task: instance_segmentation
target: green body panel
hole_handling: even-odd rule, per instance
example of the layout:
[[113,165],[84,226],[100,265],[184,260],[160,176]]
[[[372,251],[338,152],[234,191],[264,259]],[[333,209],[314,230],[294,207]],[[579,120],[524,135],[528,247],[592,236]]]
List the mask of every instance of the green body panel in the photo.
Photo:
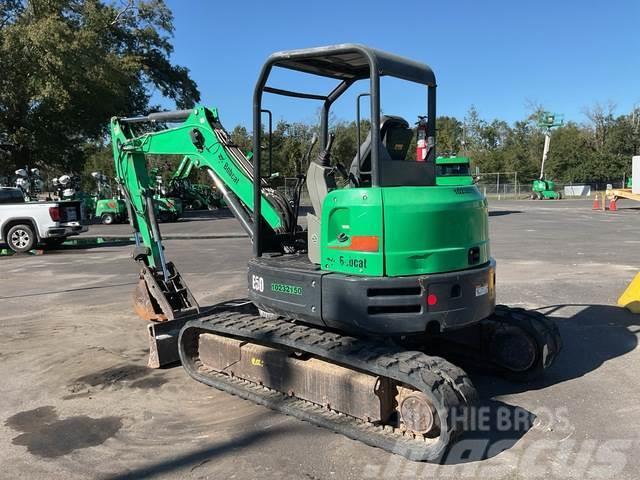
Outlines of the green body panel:
[[632,176],[628,177],[626,181],[625,188],[632,188]]
[[116,215],[117,217],[124,218],[127,214],[126,209],[126,205],[124,200],[118,199],[101,199],[96,202],[95,216],[100,217],[106,213],[110,213]]
[[385,254],[386,276],[401,276],[439,273],[467,269],[473,266],[469,262],[469,250],[474,247],[479,247],[479,258],[475,265],[487,263],[490,257],[487,201],[476,187],[476,185],[453,187],[442,186],[428,187],[398,187],[382,189],[384,210]]
[[[399,187],[342,189],[330,192],[323,203],[321,231],[321,269],[345,274],[375,276],[402,276],[441,273],[467,269],[488,262],[490,257],[487,202],[475,185],[465,186]],[[366,237],[371,244],[371,237],[378,237],[378,251],[352,250],[356,237]],[[479,247],[479,258],[474,265],[469,265],[469,249]]]
[[[384,258],[382,188],[354,188],[334,190],[327,195],[323,203],[321,229],[321,266],[322,270],[358,275],[377,276],[384,276]],[[351,250],[353,237],[378,237],[379,251],[367,252]]]
[[459,157],[436,157],[436,185],[440,186],[453,185],[473,185],[474,183],[473,177],[470,173],[470,162],[468,157]]

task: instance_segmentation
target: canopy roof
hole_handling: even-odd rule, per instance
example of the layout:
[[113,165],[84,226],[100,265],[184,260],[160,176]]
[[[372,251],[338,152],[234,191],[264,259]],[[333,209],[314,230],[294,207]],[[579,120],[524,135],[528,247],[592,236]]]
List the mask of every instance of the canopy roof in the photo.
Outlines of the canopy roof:
[[269,57],[267,64],[303,72],[351,82],[370,77],[370,71],[377,71],[381,76],[386,75],[430,86],[436,86],[435,75],[430,67],[425,64],[403,57],[357,44],[341,44],[329,46],[276,52]]

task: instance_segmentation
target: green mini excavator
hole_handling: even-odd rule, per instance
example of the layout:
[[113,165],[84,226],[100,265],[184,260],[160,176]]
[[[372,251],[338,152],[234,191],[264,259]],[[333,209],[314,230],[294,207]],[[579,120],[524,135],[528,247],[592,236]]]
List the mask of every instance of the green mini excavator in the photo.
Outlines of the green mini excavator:
[[[198,381],[413,460],[438,461],[465,428],[466,414],[478,395],[464,370],[452,362],[492,371],[513,380],[528,381],[540,376],[554,361],[562,345],[556,325],[540,313],[495,305],[495,261],[490,257],[487,201],[472,182],[436,181],[436,78],[427,65],[357,44],[341,45],[281,52],[271,55],[261,70],[253,96],[253,155],[250,159],[231,140],[216,109],[203,107],[127,118],[112,118],[111,129],[117,178],[126,196],[136,243],[132,256],[142,267],[135,295],[135,310],[150,323],[151,365],[157,366],[179,358],[189,375]],[[174,264],[167,260],[153,206],[154,187],[147,169],[147,155],[182,155],[206,171],[252,242],[253,256],[247,267],[248,299],[200,307]],[[293,199],[285,197],[262,176],[262,115],[264,94],[320,101],[319,153],[313,155],[313,138],[307,153],[308,168]],[[348,168],[331,158],[334,136],[329,131],[330,106],[352,86],[366,87],[355,107],[359,119],[361,98],[368,98],[371,128]],[[401,117],[381,116],[380,109],[380,76],[394,77],[426,87],[426,116],[421,117],[415,130]],[[286,90],[267,84],[274,68],[333,79],[335,87],[325,95]],[[306,185],[312,208],[302,219],[299,192]],[[414,135],[418,135],[416,160],[409,160],[407,153]]]

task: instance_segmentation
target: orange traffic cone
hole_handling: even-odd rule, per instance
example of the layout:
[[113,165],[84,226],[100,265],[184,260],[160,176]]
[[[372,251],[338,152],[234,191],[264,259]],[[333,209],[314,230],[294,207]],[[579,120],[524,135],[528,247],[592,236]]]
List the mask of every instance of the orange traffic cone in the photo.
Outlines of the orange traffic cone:
[[597,193],[596,193],[594,197],[594,201],[592,209],[595,210],[600,210],[599,199],[599,197]]
[[612,213],[613,212],[617,211],[617,206],[615,198],[611,197],[609,205],[609,209]]

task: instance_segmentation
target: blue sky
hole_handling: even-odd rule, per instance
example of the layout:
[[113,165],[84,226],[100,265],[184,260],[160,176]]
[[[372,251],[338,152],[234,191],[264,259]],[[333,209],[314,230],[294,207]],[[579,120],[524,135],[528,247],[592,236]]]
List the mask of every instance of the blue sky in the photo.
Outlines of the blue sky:
[[[566,114],[564,120],[585,121],[584,108],[596,102],[617,104],[617,114],[627,113],[640,99],[640,0],[611,0],[604,2],[570,0],[510,1],[348,1],[258,1],[166,0],[175,15],[174,61],[189,68],[201,91],[203,104],[219,108],[223,123],[229,129],[240,123],[250,128],[253,87],[265,58],[275,51],[349,42],[361,43],[427,63],[434,69],[438,82],[438,114],[463,117],[472,103],[484,119],[501,118],[510,122],[525,117],[532,101],[548,109]],[[424,95],[421,89],[404,82],[386,81],[382,84],[384,113],[404,115],[411,123],[424,109]],[[264,106],[273,108],[275,119],[314,122],[319,102],[282,100],[269,95]],[[274,86],[324,93],[330,89],[330,82],[310,78],[302,74],[280,74],[273,82]],[[337,118],[351,120],[356,116],[354,95],[337,102],[335,111]],[[355,94],[366,90],[366,85],[361,85]]]

